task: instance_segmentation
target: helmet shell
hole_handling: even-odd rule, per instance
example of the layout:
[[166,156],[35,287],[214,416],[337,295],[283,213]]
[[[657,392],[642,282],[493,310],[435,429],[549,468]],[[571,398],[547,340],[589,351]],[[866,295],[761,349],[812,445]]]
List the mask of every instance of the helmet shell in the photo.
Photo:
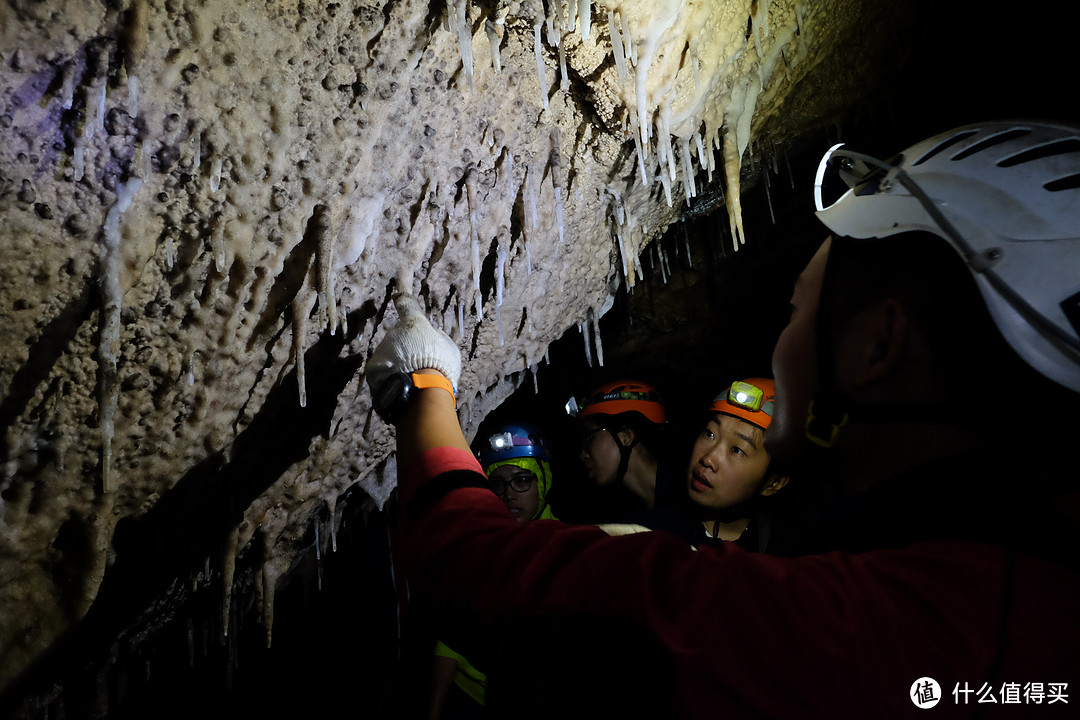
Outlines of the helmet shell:
[[548,462],[549,456],[545,441],[536,428],[523,424],[505,424],[489,435],[479,451],[480,463],[484,468],[496,463],[516,458],[534,458]]
[[731,385],[715,397],[709,408],[710,413],[724,413],[739,418],[764,430],[768,428],[771,423],[774,410],[775,390],[775,384],[772,379],[764,378],[750,378],[740,381],[760,389],[763,394],[759,408],[755,410],[733,403],[730,397]]
[[887,172],[867,175],[830,207],[818,209],[817,217],[835,234],[857,238],[879,238],[910,231],[927,231],[945,239],[964,257],[996,325],[1013,349],[1033,368],[1053,380],[1080,393],[1080,329],[1068,317],[1080,304],[1080,127],[1051,122],[1001,121],[963,126],[913,145],[889,163],[873,162],[891,168]]
[[666,423],[666,411],[662,398],[656,389],[648,384],[632,380],[618,380],[601,385],[589,394],[582,404],[581,417],[603,415],[612,416],[632,412],[638,413],[653,424],[662,425]]

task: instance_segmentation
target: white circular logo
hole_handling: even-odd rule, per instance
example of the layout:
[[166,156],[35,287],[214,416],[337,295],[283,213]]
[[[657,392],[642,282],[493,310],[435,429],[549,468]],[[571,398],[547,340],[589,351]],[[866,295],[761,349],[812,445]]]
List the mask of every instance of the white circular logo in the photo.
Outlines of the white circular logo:
[[940,686],[933,678],[927,677],[921,677],[912,684],[909,696],[914,705],[922,709],[926,709],[931,708],[938,704],[941,698],[941,690]]

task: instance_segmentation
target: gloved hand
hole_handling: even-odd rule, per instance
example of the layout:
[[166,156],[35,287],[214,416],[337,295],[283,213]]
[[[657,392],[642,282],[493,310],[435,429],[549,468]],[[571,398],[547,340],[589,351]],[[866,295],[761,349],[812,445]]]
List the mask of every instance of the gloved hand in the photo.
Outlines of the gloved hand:
[[456,390],[461,372],[461,356],[459,348],[447,334],[433,327],[426,317],[416,299],[412,296],[398,295],[394,300],[400,319],[386,334],[367,362],[366,377],[370,388],[374,394],[386,378],[397,372],[410,373],[423,368],[437,369],[451,382]]

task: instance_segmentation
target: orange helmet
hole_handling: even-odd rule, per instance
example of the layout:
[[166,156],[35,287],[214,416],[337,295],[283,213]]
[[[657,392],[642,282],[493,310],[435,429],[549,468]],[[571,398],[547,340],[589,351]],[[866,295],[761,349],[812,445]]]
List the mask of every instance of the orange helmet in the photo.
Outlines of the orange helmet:
[[734,416],[765,430],[770,425],[774,409],[775,386],[773,379],[761,378],[751,378],[735,382],[716,397],[709,408],[709,412],[718,412]]
[[648,384],[631,380],[621,380],[607,383],[597,388],[584,399],[581,406],[581,417],[587,417],[591,415],[617,415],[635,411],[654,424],[661,425],[666,424],[666,414],[663,402],[657,390]]

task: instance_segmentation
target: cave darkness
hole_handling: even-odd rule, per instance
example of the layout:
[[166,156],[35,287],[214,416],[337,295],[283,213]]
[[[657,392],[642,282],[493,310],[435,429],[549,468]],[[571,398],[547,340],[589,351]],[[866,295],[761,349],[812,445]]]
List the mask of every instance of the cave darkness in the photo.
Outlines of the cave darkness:
[[[1072,24],[1047,12],[1018,21],[1012,12],[973,2],[921,3],[922,34],[911,38],[909,55],[897,59],[894,73],[864,98],[855,99],[847,115],[822,124],[779,162],[779,172],[744,189],[743,204],[748,241],[738,252],[732,251],[723,209],[673,225],[660,241],[672,269],[666,284],[649,248],[644,263],[648,276],[628,294],[623,290],[599,324],[605,358],[604,367],[588,365],[582,334],[573,328],[550,348],[549,361],[540,365],[534,394],[532,377],[524,373],[519,390],[481,425],[478,438],[495,423],[526,416],[550,432],[556,448],[555,501],[570,520],[589,498],[565,488],[574,488],[576,445],[562,404],[606,379],[628,375],[653,381],[667,400],[677,429],[692,425],[701,405],[735,378],[769,373],[770,346],[784,323],[790,284],[825,234],[812,215],[810,184],[821,153],[838,139],[865,153],[888,156],[931,134],[983,119],[1038,117],[1078,121],[1070,80],[1077,61],[1070,55]],[[235,593],[241,632],[220,645],[220,588],[210,581],[181,594],[186,606],[160,608],[160,622],[143,621],[128,627],[127,644],[94,638],[93,645],[74,646],[66,659],[48,653],[32,683],[15,688],[6,700],[20,701],[19,688],[42,699],[37,705],[47,717],[186,718],[202,713],[247,717],[289,717],[335,710],[371,717],[410,717],[424,678],[405,619],[399,617],[395,594],[402,587],[388,553],[395,531],[392,502],[381,512],[360,490],[338,501],[343,510],[336,551],[317,558],[315,550],[300,558],[277,594],[272,646],[268,647],[251,594]],[[48,712],[54,680],[66,683],[63,705]],[[1021,49],[1015,42],[1017,21],[1031,25],[1031,42]],[[105,679],[86,672],[108,657],[112,668]],[[236,574],[242,583],[249,570],[241,558]]]

